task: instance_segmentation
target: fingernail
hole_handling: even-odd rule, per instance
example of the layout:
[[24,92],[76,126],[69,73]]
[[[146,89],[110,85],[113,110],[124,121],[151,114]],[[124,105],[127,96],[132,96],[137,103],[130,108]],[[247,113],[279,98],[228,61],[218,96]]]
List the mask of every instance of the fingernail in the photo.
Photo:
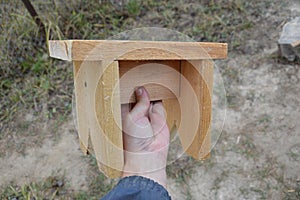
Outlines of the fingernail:
[[141,96],[143,92],[143,89],[139,87],[136,91],[136,95],[139,96]]

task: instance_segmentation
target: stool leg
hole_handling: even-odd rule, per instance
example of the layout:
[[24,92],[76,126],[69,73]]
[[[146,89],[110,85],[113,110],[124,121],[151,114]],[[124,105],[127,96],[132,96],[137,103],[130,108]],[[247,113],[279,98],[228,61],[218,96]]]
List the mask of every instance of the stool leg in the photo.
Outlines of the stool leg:
[[[212,105],[212,95],[213,73],[213,61],[207,60],[202,60],[198,61],[182,61],[181,68],[181,72],[182,74],[193,89],[194,94],[189,94],[188,91],[187,85],[181,84],[180,98],[182,98],[181,105],[182,118],[189,118],[190,122],[187,123],[192,125],[194,120],[198,120],[198,127],[196,128],[196,132],[188,127],[179,128],[179,133],[180,137],[183,147],[187,153],[196,159],[204,159],[209,156],[210,150],[210,132]],[[198,103],[190,98],[194,95]],[[181,127],[186,125],[182,124]]]
[[120,176],[123,166],[123,144],[122,137],[121,116],[119,84],[119,75],[118,62],[114,62],[108,66],[104,72],[103,71],[102,61],[83,61],[85,62],[74,61],[75,88],[78,130],[79,137],[82,150],[86,153],[92,151],[89,142],[90,139],[93,147],[93,153],[95,154],[100,170],[106,175],[112,178]]
[[[98,83],[95,96],[95,108],[97,120],[103,131],[103,137],[101,141],[97,134],[92,140],[93,145],[100,169],[109,177],[112,178],[120,177],[122,172],[124,163],[123,148],[122,128],[121,113],[120,93],[119,80],[119,70],[118,61],[114,61],[105,69],[99,82]],[[100,160],[103,159],[101,163],[99,163]]]
[[[90,102],[90,97],[87,92],[88,92],[88,87],[92,86],[91,85],[90,80],[87,76],[86,70],[84,66],[84,64],[81,68],[82,62],[83,61],[74,61],[73,64],[74,80],[75,92],[76,108],[76,112],[77,124],[80,146],[81,149],[85,155],[89,153],[91,150],[89,142],[90,138],[90,124],[91,120],[89,118],[89,114],[92,110]],[[80,70],[80,74],[79,76],[79,72]]]
[[[181,114],[180,105],[177,99],[175,98],[171,99],[164,99],[163,102],[164,107],[167,115],[166,114],[167,120],[167,124],[169,128],[170,132],[174,125],[175,126],[176,126],[177,130],[180,125],[181,119]],[[171,132],[171,140],[174,136]]]

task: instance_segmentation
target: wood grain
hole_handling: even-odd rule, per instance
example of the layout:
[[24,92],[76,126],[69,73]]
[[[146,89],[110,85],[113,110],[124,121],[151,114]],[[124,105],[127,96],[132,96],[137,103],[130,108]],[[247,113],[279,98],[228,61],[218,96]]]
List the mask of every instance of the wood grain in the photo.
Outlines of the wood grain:
[[[164,99],[163,101],[163,105],[166,112],[167,124],[170,131],[175,126],[177,130],[179,126],[180,128],[181,120],[181,111],[180,104],[177,98],[172,98],[174,99]],[[171,135],[171,140],[173,139],[174,135]],[[172,134],[171,132],[170,134]]]
[[82,62],[78,61],[74,61],[73,63],[74,81],[75,93],[76,107],[77,125],[79,138],[80,146],[81,149],[85,155],[87,154],[89,150],[89,146],[90,128],[89,112],[92,108],[90,107],[90,103],[86,103],[90,101],[89,97],[87,94],[87,83],[89,83],[88,77],[86,77],[84,73],[83,75],[78,78],[78,73],[80,69],[80,68],[84,70],[81,66]]
[[[120,90],[118,85],[119,75],[119,66],[117,61],[112,63],[103,71],[102,76],[99,76],[97,81],[97,87],[94,93],[95,104],[95,111],[97,119],[95,125],[97,129],[99,124],[101,129],[97,133],[92,139],[93,145],[100,169],[109,177],[113,178],[120,177],[122,172],[124,162],[123,151],[122,126],[121,117]],[[99,138],[99,133],[101,135]]]
[[[49,52],[51,57],[53,57],[65,60],[103,60],[108,58],[112,58],[116,60],[188,60],[211,59],[222,59],[227,57],[227,43],[187,42],[180,42],[158,41],[136,41],[114,40],[51,40],[49,43]],[[172,56],[166,52],[172,52]]]
[[103,62],[99,61],[87,61],[83,62],[77,61],[74,64],[76,107],[77,115],[78,131],[81,148],[85,154],[92,151],[95,155],[100,169],[103,173],[109,177],[114,178],[120,176],[124,161],[123,154],[123,147],[120,104],[119,87],[115,85],[118,83],[119,77],[119,73],[118,62],[114,62],[105,69],[103,67]]
[[[180,104],[182,108],[182,118],[189,118],[190,121],[187,121],[179,127],[179,133],[183,148],[190,155],[196,159],[204,159],[209,156],[210,148],[210,127],[211,123],[212,101],[212,94],[213,72],[213,62],[209,60],[203,60],[199,61],[182,61],[181,69],[182,69],[181,73],[185,78],[188,81],[189,85],[185,84],[180,84],[182,85],[180,98],[181,98]],[[194,94],[191,94],[189,87],[192,87]],[[196,129],[191,128],[195,127]]]
[[134,89],[139,86],[144,86],[148,92],[150,96],[151,101],[166,99],[175,98],[179,96],[180,82],[180,61],[119,61],[120,79],[120,88],[121,104],[136,102],[134,93]]

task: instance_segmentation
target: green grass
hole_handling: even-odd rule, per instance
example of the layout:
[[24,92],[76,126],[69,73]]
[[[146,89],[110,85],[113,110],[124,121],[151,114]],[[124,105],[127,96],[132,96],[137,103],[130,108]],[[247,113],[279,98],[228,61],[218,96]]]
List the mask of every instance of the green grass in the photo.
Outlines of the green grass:
[[75,191],[70,188],[69,180],[68,180],[63,176],[56,176],[54,175],[40,181],[30,183],[22,185],[16,185],[12,184],[4,187],[0,187],[0,199],[6,200],[10,200],[15,199],[22,200],[35,199],[33,200],[54,199],[63,199],[86,200],[96,200],[108,193],[117,182],[117,180],[109,180],[102,174],[98,172],[98,168],[95,162],[95,158],[92,156],[85,157],[86,161],[90,164],[90,171],[97,174],[90,177],[92,177],[88,182],[89,191]]
[[62,197],[66,196],[70,193],[66,190],[65,181],[63,177],[49,177],[44,181],[42,182],[32,183],[20,186],[7,186],[0,195],[0,198],[9,200],[14,199],[22,200],[35,199],[37,200],[42,199],[56,199],[59,195]]
[[129,15],[129,16],[133,16],[134,17],[139,15],[141,7],[141,1],[133,0],[129,0],[127,4],[126,5],[126,9]]

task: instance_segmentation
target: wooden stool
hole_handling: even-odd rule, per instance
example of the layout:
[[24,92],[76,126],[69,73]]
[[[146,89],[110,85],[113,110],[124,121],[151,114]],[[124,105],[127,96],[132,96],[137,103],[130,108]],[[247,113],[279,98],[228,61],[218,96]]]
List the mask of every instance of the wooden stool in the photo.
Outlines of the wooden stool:
[[223,59],[227,57],[227,44],[221,43],[146,41],[91,40],[63,40],[59,41],[49,41],[50,56],[64,60],[73,61],[78,131],[81,148],[85,154],[93,150],[100,169],[106,175],[112,178],[120,176],[124,164],[121,115],[121,104],[127,104],[135,101],[134,92],[135,87],[143,85],[148,90],[151,100],[162,100],[167,114],[167,122],[170,129],[173,124],[177,126],[182,147],[186,153],[197,159],[203,159],[210,155],[210,132],[212,105],[213,63],[212,59]]

